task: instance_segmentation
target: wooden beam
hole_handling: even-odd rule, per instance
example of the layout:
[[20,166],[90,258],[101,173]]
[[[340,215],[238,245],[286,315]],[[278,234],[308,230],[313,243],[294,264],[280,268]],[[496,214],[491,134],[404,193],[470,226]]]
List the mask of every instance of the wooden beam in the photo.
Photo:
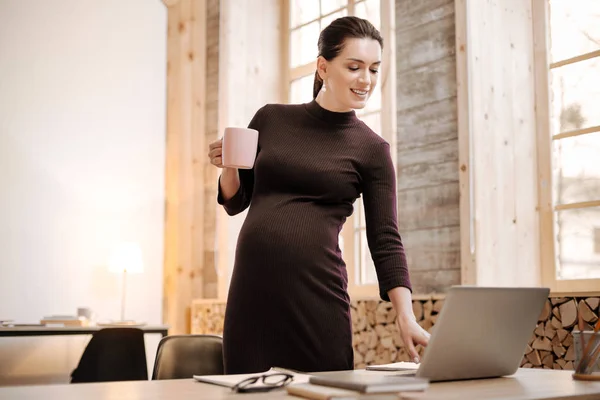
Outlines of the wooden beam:
[[162,0],[163,4],[168,7],[172,7],[176,6],[179,2],[181,0]]
[[204,124],[206,29],[206,0],[181,0],[168,8],[167,69],[167,129],[165,241],[163,303],[163,321],[171,327],[170,334],[190,333],[190,309],[193,298],[202,297],[202,264],[204,256],[203,219],[203,163],[197,161],[205,157]]
[[[219,6],[220,6],[219,19],[219,50],[218,79],[219,93],[217,125],[218,136],[222,138],[222,133],[225,127],[229,126],[229,115],[227,106],[231,100],[230,94],[229,66],[231,62],[229,49],[233,40],[232,35],[232,7],[229,0],[221,0]],[[217,255],[215,260],[217,275],[217,298],[225,301],[227,297],[228,293],[230,273],[229,268],[231,261],[229,257],[229,242],[231,236],[229,232],[229,217],[223,208],[220,205],[216,210],[216,222],[217,232],[216,236],[217,250]],[[218,171],[219,176],[222,171]]]
[[600,207],[600,200],[595,200],[593,201],[589,201],[573,203],[565,204],[558,204],[555,206],[555,210],[558,211],[572,209],[578,209],[596,207]]
[[397,127],[396,104],[396,51],[395,0],[380,0],[380,9],[381,32],[384,42],[381,82],[381,131],[382,137],[390,143],[393,165],[397,167]]
[[554,290],[556,281],[556,267],[554,257],[554,234],[552,188],[552,141],[550,133],[550,103],[548,71],[548,29],[547,25],[548,15],[548,0],[532,0],[532,24],[534,44],[534,60],[535,96],[536,139],[537,143],[538,199],[540,254],[540,263],[542,284]]
[[[331,16],[332,15],[342,11],[348,7],[344,5],[334,10],[329,12],[309,21],[301,23],[302,24],[289,28],[292,30],[297,30],[313,23],[321,20]],[[282,1],[287,1],[287,7],[289,7],[289,0],[284,0]],[[354,14],[350,14],[348,15],[352,15]]]
[[293,75],[290,70],[290,0],[281,0],[281,6],[280,24],[281,28],[280,35],[281,47],[280,62],[280,66],[283,76],[283,81],[281,87],[282,87],[280,96],[283,103],[290,103],[290,87]]
[[593,127],[582,128],[560,133],[553,136],[552,138],[553,140],[557,140],[572,137],[598,132],[600,132],[600,126],[591,126]]
[[205,100],[206,104],[205,111],[205,132],[203,136],[205,148],[199,155],[204,171],[204,199],[203,203],[204,207],[204,232],[203,291],[203,298],[217,298],[219,279],[216,266],[218,258],[218,251],[216,247],[218,234],[217,223],[217,211],[219,207],[216,201],[217,195],[217,181],[220,170],[211,165],[206,153],[206,146],[220,137],[218,125],[219,93],[220,89],[219,80],[219,66],[220,60],[219,47],[220,37],[219,33],[221,29],[219,22],[221,5],[219,0],[207,0],[206,16],[207,20],[206,43],[206,71]]
[[597,50],[590,52],[574,57],[556,62],[550,64],[550,68],[552,69],[568,65],[586,60],[594,58],[600,57],[600,50]]
[[[457,101],[459,132],[459,175],[461,222],[461,255],[462,283],[467,284],[509,286],[539,284],[539,238],[536,231],[540,223],[534,209],[538,206],[536,144],[536,120],[533,63],[533,38],[530,2],[512,2],[502,6],[496,2],[482,2],[475,0],[457,0],[455,4],[457,75]],[[489,46],[489,37],[497,38],[496,46]]]
[[296,67],[290,70],[288,66],[286,69],[289,73],[288,82],[290,82],[305,76],[314,75],[317,67],[317,62],[315,60],[304,65]]
[[[214,198],[205,200],[205,171],[207,167],[212,168],[206,155],[208,146],[206,139],[206,99],[207,43],[207,0],[192,0],[190,36],[191,44],[187,62],[190,68],[191,84],[191,92],[189,98],[189,105],[191,114],[190,157],[187,162],[191,168],[192,202],[190,206],[192,210],[191,238],[191,270],[190,274],[191,292],[191,299],[204,297],[204,269],[212,270],[214,265],[204,265],[207,245],[204,235],[205,217],[214,217],[206,213],[206,205],[207,201],[215,202]],[[187,303],[191,308],[191,300]],[[191,332],[188,326],[187,332]]]
[[468,19],[467,0],[455,0],[456,47],[457,95],[458,127],[459,169],[459,191],[461,262],[461,283],[467,285],[477,283],[477,278],[475,244],[474,204],[473,186],[471,138],[471,128],[469,106],[470,102],[469,95],[469,60],[468,31],[467,27]]

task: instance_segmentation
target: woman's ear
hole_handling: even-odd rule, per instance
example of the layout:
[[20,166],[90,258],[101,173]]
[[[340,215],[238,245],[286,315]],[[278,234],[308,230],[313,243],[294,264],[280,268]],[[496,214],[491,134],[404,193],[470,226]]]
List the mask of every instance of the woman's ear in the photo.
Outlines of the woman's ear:
[[319,56],[317,60],[317,71],[320,77],[323,81],[325,81],[327,77],[328,63],[326,59],[322,56]]

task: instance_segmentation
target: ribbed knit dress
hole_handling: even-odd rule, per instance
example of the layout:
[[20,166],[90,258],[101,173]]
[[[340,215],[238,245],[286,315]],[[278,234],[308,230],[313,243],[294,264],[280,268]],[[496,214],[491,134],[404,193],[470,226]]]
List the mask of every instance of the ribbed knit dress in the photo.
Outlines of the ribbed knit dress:
[[326,110],[314,101],[297,105],[266,105],[257,112],[248,126],[259,131],[259,146],[254,169],[239,170],[241,185],[239,190],[229,201],[224,201],[219,185],[218,201],[231,216],[250,207],[238,238],[233,272],[227,301],[223,335],[225,370],[227,374],[261,372],[273,367],[282,367],[306,372],[353,369],[352,333],[347,273],[338,242],[339,233],[345,221],[352,213],[354,200],[363,195],[368,243],[374,260],[382,299],[388,300],[387,291],[398,286],[411,288],[404,250],[397,226],[395,175],[388,143],[366,126],[353,111],[340,113]]

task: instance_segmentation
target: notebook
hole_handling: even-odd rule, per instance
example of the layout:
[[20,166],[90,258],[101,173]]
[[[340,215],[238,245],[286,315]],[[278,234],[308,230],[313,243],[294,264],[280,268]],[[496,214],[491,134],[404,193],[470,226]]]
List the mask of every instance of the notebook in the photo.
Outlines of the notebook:
[[[294,372],[284,369],[275,367],[260,373],[241,374],[219,375],[193,375],[193,379],[199,382],[207,383],[231,388],[240,382],[246,379],[267,374],[274,374],[284,372],[293,376],[292,383],[304,383],[308,382],[308,375]],[[259,381],[253,386],[261,386]]]
[[356,371],[343,371],[319,375],[314,375],[309,377],[309,383],[325,386],[334,387],[357,391],[363,393],[385,393],[407,391],[421,391],[426,389],[429,385],[429,381],[424,378],[411,377],[395,375],[367,374]]
[[286,386],[286,390],[288,394],[312,400],[398,400],[402,398],[399,393],[373,394],[362,394],[356,391],[325,386],[308,383],[301,384],[294,384]]
[[377,365],[372,365],[366,366],[366,370],[381,371],[415,371],[419,368],[419,364],[412,362],[398,362],[394,363]]

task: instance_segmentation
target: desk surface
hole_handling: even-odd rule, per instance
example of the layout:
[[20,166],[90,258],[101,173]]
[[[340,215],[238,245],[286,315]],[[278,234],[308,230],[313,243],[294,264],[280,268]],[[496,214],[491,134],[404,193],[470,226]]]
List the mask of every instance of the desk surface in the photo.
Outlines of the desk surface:
[[[267,393],[243,394],[234,394],[227,388],[196,382],[190,379],[182,380],[146,381],[99,383],[66,385],[28,386],[0,388],[0,400],[19,399],[26,400],[33,399],[58,400],[75,399],[98,400],[124,400],[128,399],[145,400],[177,399],[182,400],[263,399],[267,400],[284,399],[300,399],[293,396],[287,396],[284,390]],[[585,382],[572,380],[570,371],[522,369],[510,377],[470,381],[434,383],[424,392],[403,394],[402,399],[419,400],[442,400],[475,399],[498,400],[502,399],[537,400],[561,399],[596,400],[600,398],[600,382]]]
[[[0,327],[0,337],[30,336],[67,335],[85,335],[92,334],[97,331],[108,326],[69,327],[55,327],[33,326],[18,326],[14,327]],[[158,333],[164,336],[168,335],[168,326],[164,325],[146,325],[142,326],[133,326],[140,329],[141,329],[146,333]]]

